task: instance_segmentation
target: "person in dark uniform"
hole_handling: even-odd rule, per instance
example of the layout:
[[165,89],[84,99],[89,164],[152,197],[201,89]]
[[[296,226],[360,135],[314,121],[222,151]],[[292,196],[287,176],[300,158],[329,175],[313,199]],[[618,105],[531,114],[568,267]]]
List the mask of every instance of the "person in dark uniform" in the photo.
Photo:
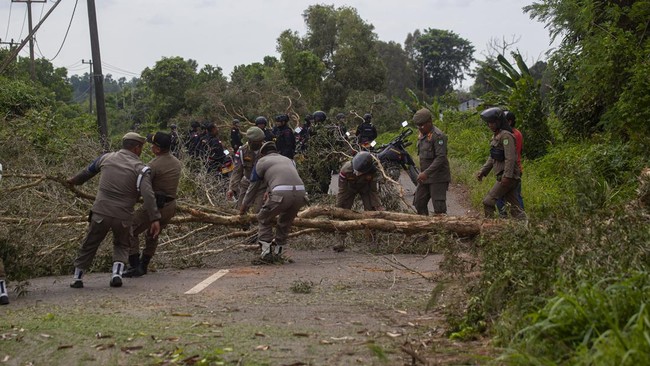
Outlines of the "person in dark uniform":
[[[250,183],[250,178],[255,164],[259,157],[259,151],[265,140],[264,132],[260,128],[253,126],[246,131],[246,137],[248,141],[236,152],[234,160],[235,167],[229,182],[229,189],[226,195],[228,199],[232,199],[237,194],[236,209],[240,208],[245,194]],[[258,195],[252,206],[254,212],[257,213],[261,207],[262,201],[262,195]]]
[[346,117],[344,113],[338,113],[335,118],[335,126],[334,124],[335,132],[335,137],[338,140],[346,141],[347,139]]
[[480,116],[494,134],[490,144],[490,154],[486,162],[476,175],[477,179],[480,181],[494,169],[497,181],[483,199],[484,211],[486,217],[491,218],[496,211],[496,201],[501,198],[510,205],[510,213],[513,218],[518,219],[525,219],[526,215],[521,206],[517,196],[517,187],[520,183],[521,174],[517,161],[516,141],[510,126],[506,120],[503,110],[498,107],[492,107],[481,112]]
[[304,119],[304,122],[297,137],[299,146],[298,150],[302,152],[306,151],[308,146],[309,139],[311,132],[312,124],[314,119],[312,114],[307,114]]
[[230,141],[234,152],[237,152],[240,146],[241,148],[242,145],[242,138],[239,126],[240,121],[237,119],[233,119],[232,124],[230,135]]
[[198,148],[200,141],[200,137],[202,133],[201,124],[197,121],[193,121],[185,142],[185,147],[187,152],[190,157],[195,158],[199,156]]
[[175,124],[171,124],[170,127],[170,131],[171,141],[170,150],[171,154],[177,158],[181,157],[180,156],[180,140],[177,129],[177,125]]
[[359,144],[363,146],[369,144],[376,139],[377,135],[378,135],[377,131],[375,127],[372,123],[372,116],[370,113],[366,113],[363,117],[363,121],[357,128],[355,135],[357,136]]
[[[151,171],[151,180],[156,200],[156,205],[161,214],[160,223],[160,231],[164,229],[175,215],[177,191],[181,174],[182,163],[170,153],[172,136],[163,132],[158,132],[153,135],[148,136],[147,141],[151,144],[151,148],[155,158],[147,164]],[[158,237],[154,237],[147,231],[149,224],[147,211],[144,207],[140,207],[135,214],[130,238],[129,263],[130,268],[124,273],[123,277],[139,277],[148,273],[148,266],[157,249]],[[145,247],[140,258],[139,234],[145,233]]]
[[207,127],[208,135],[202,140],[202,144],[204,147],[206,161],[205,162],[207,170],[209,173],[217,171],[218,173],[223,164],[226,156],[224,152],[224,147],[219,138],[218,133],[218,126],[214,123],[210,123]]
[[279,153],[284,156],[290,159],[294,158],[296,147],[296,140],[293,132],[287,124],[289,121],[289,116],[286,114],[281,114],[274,117],[277,126],[273,129],[273,133],[276,139],[276,147]]
[[[290,159],[279,154],[274,142],[266,142],[260,149],[261,156],[254,167],[249,186],[240,209],[240,215],[244,214],[252,203],[259,190],[265,191],[265,198],[263,206],[257,215],[259,225],[258,230],[258,242],[261,247],[261,260],[266,261],[273,261],[274,256],[280,256],[286,243],[293,222],[298,212],[307,202],[307,195],[304,184],[297,171],[294,162]],[[275,239],[273,231],[275,225]]]
[[262,130],[265,134],[265,141],[274,141],[274,137],[275,137],[271,130],[268,127],[267,129],[268,123],[267,117],[259,116],[255,119],[255,125]]
[[423,108],[414,113],[413,120],[419,131],[419,135],[417,143],[418,154],[420,162],[420,173],[417,178],[418,183],[414,197],[413,203],[418,214],[423,215],[428,215],[428,205],[429,199],[433,201],[434,214],[446,214],[447,210],[446,199],[446,193],[451,179],[450,168],[447,153],[447,136],[439,129],[433,125],[431,112],[427,108]]
[[88,232],[83,242],[78,255],[74,262],[75,271],[73,281],[70,286],[74,288],[83,288],[82,278],[84,273],[91,265],[99,246],[109,232],[113,232],[113,264],[110,287],[121,287],[124,265],[128,258],[130,243],[130,234],[133,221],[133,209],[139,197],[143,196],[151,237],[157,237],[160,231],[160,221],[161,215],[156,206],[156,201],[151,182],[150,168],[144,165],[140,159],[145,138],[134,132],[129,132],[122,138],[122,149],[117,152],[103,154],[92,162],[90,166],[67,180],[69,185],[81,185],[96,175],[101,172],[98,192],[91,210]]

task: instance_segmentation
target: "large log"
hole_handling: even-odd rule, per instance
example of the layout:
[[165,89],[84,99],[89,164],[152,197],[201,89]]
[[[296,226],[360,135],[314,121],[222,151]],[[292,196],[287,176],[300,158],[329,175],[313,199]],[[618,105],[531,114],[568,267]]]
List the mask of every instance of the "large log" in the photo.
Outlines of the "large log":
[[[409,234],[446,231],[455,233],[461,237],[472,237],[487,231],[491,231],[502,226],[503,221],[485,220],[480,218],[444,216],[443,215],[425,216],[405,213],[384,211],[370,211],[358,212],[340,208],[321,206],[311,206],[300,212],[294,223],[294,227],[315,229],[326,231],[343,232],[363,230]],[[179,215],[173,218],[171,223],[178,224],[193,222],[200,222],[226,226],[240,227],[257,222],[256,214],[240,215],[234,214],[234,210],[197,206],[199,209],[179,204],[178,209]],[[6,177],[15,177],[33,179],[40,181],[47,179],[60,183],[79,197],[90,200],[94,200],[94,196],[79,190],[75,187],[67,184],[64,177],[32,174],[13,174]],[[80,217],[63,217],[44,219],[7,218],[0,218],[0,222],[19,224],[37,222],[42,224],[57,223],[80,222]],[[33,186],[29,184],[18,188],[25,188]]]

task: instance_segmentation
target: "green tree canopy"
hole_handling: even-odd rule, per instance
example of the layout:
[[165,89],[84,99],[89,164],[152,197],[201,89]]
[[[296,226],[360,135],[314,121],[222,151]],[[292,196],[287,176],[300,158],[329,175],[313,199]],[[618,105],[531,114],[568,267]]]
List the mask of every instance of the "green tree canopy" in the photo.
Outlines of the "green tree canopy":
[[541,0],[524,8],[532,17],[546,23],[553,39],[561,38],[560,46],[548,62],[553,74],[552,106],[570,134],[586,135],[605,130],[626,138],[649,137],[650,126],[647,122],[650,117],[648,65],[648,55],[650,51],[650,38],[648,34],[648,20],[650,16],[650,0],[627,1],[599,0]]
[[154,68],[146,68],[142,73],[142,84],[151,94],[151,99],[148,104],[153,113],[147,114],[152,118],[165,127],[168,120],[177,114],[184,106],[185,98],[185,94],[193,85],[197,75],[196,71],[198,66],[195,60],[186,60],[178,56],[176,57],[164,58],[156,62]]
[[419,76],[420,90],[424,90],[428,95],[439,96],[453,90],[454,83],[464,80],[473,59],[474,48],[468,40],[462,38],[452,31],[429,28],[423,32],[416,30],[413,34],[409,33],[405,42],[405,47],[412,59],[416,72]]

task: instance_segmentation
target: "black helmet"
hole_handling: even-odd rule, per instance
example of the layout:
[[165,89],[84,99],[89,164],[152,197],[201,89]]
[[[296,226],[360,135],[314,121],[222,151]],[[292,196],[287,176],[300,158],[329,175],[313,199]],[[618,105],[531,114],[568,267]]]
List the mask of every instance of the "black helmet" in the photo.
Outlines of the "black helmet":
[[255,120],[255,125],[263,124],[266,125],[268,124],[268,122],[266,118],[262,116],[258,116]]
[[352,160],[352,167],[356,174],[360,175],[368,173],[374,171],[375,167],[374,159],[370,153],[366,151],[361,151],[354,156]]
[[501,108],[497,107],[492,107],[484,110],[480,115],[482,120],[487,123],[495,123],[498,130],[506,130],[511,131],[510,127],[506,121],[504,112]]
[[304,119],[306,121],[304,122],[311,123],[314,119],[314,118],[312,114],[307,114]]
[[197,121],[193,121],[192,123],[191,121],[191,126],[192,128],[196,128],[201,127],[201,124]]
[[336,116],[336,120],[340,121],[341,120],[345,118],[345,114],[343,113],[338,113]]
[[289,116],[286,114],[278,114],[280,115],[276,115],[274,118],[276,122],[289,122]]
[[314,122],[321,122],[325,121],[327,117],[325,113],[322,111],[317,111],[313,113]]
[[240,120],[235,118],[235,119],[232,120],[232,124],[234,125],[238,125],[240,122]]
[[505,110],[507,111],[504,111],[505,120],[508,121],[511,127],[515,127],[516,119],[516,118],[515,114],[511,111]]
[[207,121],[206,121],[202,123],[202,128],[207,130],[208,129],[210,128],[211,123]]
[[372,115],[369,113],[365,113],[363,117],[364,121],[369,122],[372,120]]
[[175,124],[171,124],[170,127],[172,129],[177,129],[177,125]]

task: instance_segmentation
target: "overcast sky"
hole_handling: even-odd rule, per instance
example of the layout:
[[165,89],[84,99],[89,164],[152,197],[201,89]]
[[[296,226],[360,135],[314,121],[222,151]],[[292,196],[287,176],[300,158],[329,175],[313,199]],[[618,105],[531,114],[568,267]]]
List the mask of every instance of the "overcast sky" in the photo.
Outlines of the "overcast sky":
[[[237,65],[261,62],[266,55],[279,56],[276,51],[276,41],[282,30],[291,29],[303,36],[306,31],[302,13],[313,1],[291,0],[96,0],[102,62],[104,74],[112,74],[114,78],[139,76],[144,68],[151,67],[163,57],[177,56],[196,60],[201,68],[205,63],[221,67],[227,77]],[[491,39],[519,39],[517,46],[528,62],[547,59],[545,53],[550,47],[548,33],[543,24],[530,19],[521,9],[533,0],[339,0],[320,2],[323,4],[356,8],[361,18],[375,27],[375,32],[382,41],[394,41],[403,45],[407,35],[415,30],[431,28],[449,30],[470,41],[476,49],[475,58],[482,60]],[[63,43],[61,51],[52,62],[55,66],[68,68],[69,75],[85,73],[90,69],[80,61],[91,59],[87,4],[85,0],[63,0],[36,33],[37,45],[36,56],[52,59]],[[16,42],[27,35],[26,4],[0,0],[0,37],[4,43],[13,38]],[[56,1],[48,0],[48,3],[35,3],[31,6],[35,26]],[[20,56],[29,56],[29,47],[25,46]],[[70,30],[64,44],[64,36],[70,23]]]

